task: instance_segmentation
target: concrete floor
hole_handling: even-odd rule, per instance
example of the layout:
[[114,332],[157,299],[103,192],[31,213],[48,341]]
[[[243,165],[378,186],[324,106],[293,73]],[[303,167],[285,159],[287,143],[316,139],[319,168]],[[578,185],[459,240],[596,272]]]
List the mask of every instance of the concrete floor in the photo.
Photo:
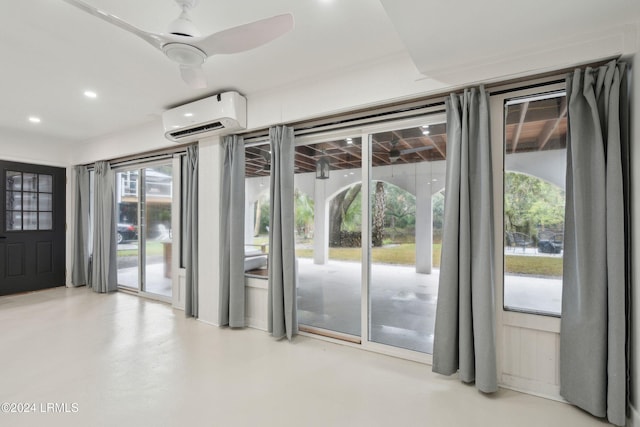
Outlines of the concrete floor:
[[[439,270],[434,269],[432,274],[417,274],[414,267],[382,264],[373,264],[371,272],[370,303],[371,312],[369,339],[374,342],[432,354],[439,274]],[[298,304],[299,322],[306,325],[357,336],[361,336],[361,263],[330,260],[326,265],[315,265],[311,259],[299,258],[298,263]],[[560,314],[562,283],[560,279],[507,275],[505,279],[504,301],[506,307],[516,310],[526,309],[534,312]]]
[[432,374],[429,366],[306,337],[297,336],[292,343],[274,340],[266,333],[254,329],[236,330],[214,327],[185,316],[167,305],[123,293],[98,294],[84,288],[57,288],[28,294],[0,297],[0,340],[4,349],[0,354],[0,402],[28,404],[36,412],[24,413],[0,413],[0,425],[16,427],[51,426],[122,426],[262,426],[267,427],[312,426],[393,426],[476,427],[603,426],[608,425],[569,405],[507,390],[487,396],[453,378]]

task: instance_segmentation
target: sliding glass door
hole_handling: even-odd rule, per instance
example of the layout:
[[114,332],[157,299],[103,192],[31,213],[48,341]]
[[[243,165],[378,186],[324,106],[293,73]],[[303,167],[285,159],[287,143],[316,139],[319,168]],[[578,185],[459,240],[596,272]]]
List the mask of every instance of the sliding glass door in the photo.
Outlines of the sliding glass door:
[[163,299],[170,299],[172,295],[172,226],[173,178],[173,163],[169,161],[140,168],[121,170],[116,173],[118,265],[118,283],[122,287],[159,296]]
[[438,280],[446,149],[446,128],[443,115],[439,114],[380,127],[316,138],[302,138],[297,141],[295,163],[296,254],[298,266],[298,313],[302,331],[320,334],[357,343],[391,353],[415,353],[417,359],[432,352]]

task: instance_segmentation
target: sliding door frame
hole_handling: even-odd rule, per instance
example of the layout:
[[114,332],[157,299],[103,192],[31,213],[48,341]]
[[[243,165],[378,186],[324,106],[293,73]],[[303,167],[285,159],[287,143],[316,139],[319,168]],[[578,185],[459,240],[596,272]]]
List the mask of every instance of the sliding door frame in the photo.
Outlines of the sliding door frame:
[[[343,130],[296,137],[295,146],[307,145],[324,142],[330,140],[351,137],[360,137],[362,142],[362,161],[361,218],[362,228],[361,232],[362,252],[361,275],[361,327],[360,344],[354,343],[347,340],[340,340],[320,334],[305,332],[300,332],[301,335],[310,336],[383,354],[427,364],[432,364],[432,355],[376,342],[370,340],[370,314],[371,255],[371,208],[370,201],[372,169],[371,165],[372,151],[372,136],[376,133],[403,129],[425,125],[445,122],[444,106],[436,106],[418,117],[391,121],[384,123],[350,128]],[[337,336],[341,334],[330,334]]]

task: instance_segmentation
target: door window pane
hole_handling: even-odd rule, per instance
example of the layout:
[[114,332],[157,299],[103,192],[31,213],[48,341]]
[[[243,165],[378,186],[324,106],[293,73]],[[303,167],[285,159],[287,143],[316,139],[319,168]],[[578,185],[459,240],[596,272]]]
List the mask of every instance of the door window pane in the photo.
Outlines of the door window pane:
[[7,230],[12,231],[22,230],[22,214],[19,210],[18,212],[14,211],[7,211],[6,214],[7,223],[6,226]]
[[22,193],[20,192],[8,191],[6,197],[6,209],[9,210],[21,210],[22,208]]
[[172,164],[167,164],[144,169],[144,205],[141,211],[143,215],[145,255],[144,259],[145,267],[144,271],[143,290],[147,292],[170,297],[172,293],[172,274],[171,270],[172,252],[171,214],[172,208],[172,187],[173,183]]
[[38,195],[39,199],[38,205],[39,211],[52,211],[52,194],[42,194],[42,193]]
[[23,173],[23,186],[22,190],[25,191],[37,191],[37,174]]
[[41,212],[38,214],[39,220],[39,229],[42,230],[48,229],[52,229],[53,224],[52,223],[52,213],[50,212]]
[[118,285],[158,295],[172,297],[172,256],[173,234],[171,228],[172,223],[173,171],[172,163],[168,163],[146,168],[119,172],[116,173],[117,214],[117,245]]
[[561,315],[561,309],[565,196],[567,113],[565,93],[561,93],[530,99],[520,99],[508,101],[505,108],[504,207],[504,309],[550,315]]
[[38,228],[38,213],[36,212],[23,212],[23,230],[37,230]]
[[118,285],[135,289],[139,289],[139,278],[140,270],[138,232],[138,204],[139,202],[136,185],[136,192],[131,192],[130,182],[134,179],[137,181],[139,171],[116,172],[117,217],[117,229],[116,233],[117,247],[117,255]]
[[41,174],[38,177],[38,191],[41,192],[50,193],[52,192],[53,184],[53,178],[51,175]]
[[361,337],[362,237],[362,177],[361,173],[362,143],[361,138],[346,138],[322,143],[297,146],[295,150],[295,215],[296,255],[298,266],[298,315],[300,325]]
[[426,353],[432,353],[439,270],[433,263],[435,252],[440,253],[440,239],[434,240],[434,200],[438,201],[445,182],[446,127],[444,122],[393,131],[371,134],[371,174],[370,191],[371,271],[369,289],[370,323],[369,339],[374,342]]
[[26,211],[37,211],[38,209],[38,198],[37,193],[25,192],[23,193],[22,194],[22,203],[23,201],[22,209]]
[[6,171],[6,191],[11,190],[22,191],[22,173],[14,171]]

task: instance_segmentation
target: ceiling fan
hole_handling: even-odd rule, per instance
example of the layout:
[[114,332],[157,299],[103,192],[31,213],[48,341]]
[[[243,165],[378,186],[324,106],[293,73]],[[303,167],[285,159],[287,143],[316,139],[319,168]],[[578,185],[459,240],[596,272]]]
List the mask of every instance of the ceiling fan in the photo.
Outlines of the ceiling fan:
[[282,14],[227,29],[207,36],[201,37],[190,18],[189,12],[200,0],[174,0],[182,9],[180,16],[168,25],[168,34],[158,34],[144,31],[113,15],[96,8],[80,0],[62,0],[86,12],[136,35],[160,50],[171,60],[179,64],[181,75],[184,81],[193,88],[205,88],[207,84],[202,65],[208,57],[218,54],[229,54],[242,52],[261,46],[285,34],[294,28],[294,19],[292,14]]
[[388,153],[388,158],[390,163],[396,163],[400,158],[400,157],[405,155],[434,149],[436,147],[428,145],[410,148],[403,149],[401,150],[397,148],[397,144],[400,140],[392,140],[388,142],[391,144],[391,148],[388,152],[384,151],[386,150],[375,152],[379,154]]

